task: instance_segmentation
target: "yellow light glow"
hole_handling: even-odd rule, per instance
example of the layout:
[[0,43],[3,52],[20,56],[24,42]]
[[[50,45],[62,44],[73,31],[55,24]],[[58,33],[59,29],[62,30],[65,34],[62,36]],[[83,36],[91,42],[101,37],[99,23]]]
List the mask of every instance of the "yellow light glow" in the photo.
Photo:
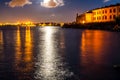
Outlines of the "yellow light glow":
[[15,24],[17,25],[21,24],[19,21]]
[[82,21],[83,25],[85,22],[86,21]]
[[15,24],[23,26],[27,26],[31,27],[32,25],[32,27],[36,25],[31,21],[19,21]]
[[3,35],[3,31],[0,30],[0,54],[0,59],[4,58],[5,56],[6,55],[2,54],[1,53],[4,53],[4,42]]
[[31,52],[32,48],[32,44],[31,31],[29,27],[26,29],[25,40],[25,48],[26,46],[25,51],[25,56],[26,54],[25,59],[26,62],[30,62],[32,58],[32,50]]
[[63,26],[64,24],[65,23],[60,23],[60,26]]
[[[33,66],[32,61],[33,60],[32,55],[33,57],[32,52],[32,46],[34,46],[30,43],[32,43],[32,39],[31,34],[32,36],[30,29],[31,28],[27,28],[25,32],[25,46],[24,44],[25,47],[23,51],[22,49],[21,40],[22,36],[21,38],[22,33],[21,35],[20,30],[19,27],[16,33],[15,46],[16,46],[15,49],[15,54],[16,52],[15,57],[15,62],[16,66],[15,64],[15,70],[19,72],[20,73],[26,72],[24,73],[26,73],[32,70],[33,67],[31,66]],[[22,64],[20,63],[24,64],[24,67],[18,66],[20,65]],[[21,76],[20,78],[22,78]]]
[[3,44],[3,33],[4,32],[0,31],[0,45]]

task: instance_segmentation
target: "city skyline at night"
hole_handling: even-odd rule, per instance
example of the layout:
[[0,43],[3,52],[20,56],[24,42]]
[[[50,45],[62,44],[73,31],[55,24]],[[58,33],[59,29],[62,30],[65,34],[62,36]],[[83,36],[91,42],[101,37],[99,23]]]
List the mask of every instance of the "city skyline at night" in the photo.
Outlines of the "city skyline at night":
[[104,6],[113,4],[120,3],[120,1],[118,0],[91,0],[93,1],[85,0],[78,0],[80,1],[76,0],[0,0],[0,23],[7,23],[5,22],[13,23],[19,21],[24,21],[41,22],[71,22],[75,21],[76,17],[77,12],[78,13],[80,14],[86,11],[96,8]]

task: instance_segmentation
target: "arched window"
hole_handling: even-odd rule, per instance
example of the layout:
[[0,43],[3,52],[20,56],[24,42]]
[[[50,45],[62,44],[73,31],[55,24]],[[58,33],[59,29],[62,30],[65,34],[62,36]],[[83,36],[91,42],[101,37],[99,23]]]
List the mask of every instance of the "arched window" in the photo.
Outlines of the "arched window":
[[112,16],[110,14],[110,19],[112,19]]
[[107,19],[107,16],[105,16],[105,19]]
[[116,9],[113,9],[114,14],[116,11]]
[[115,17],[117,16],[113,15],[113,19],[117,18]]

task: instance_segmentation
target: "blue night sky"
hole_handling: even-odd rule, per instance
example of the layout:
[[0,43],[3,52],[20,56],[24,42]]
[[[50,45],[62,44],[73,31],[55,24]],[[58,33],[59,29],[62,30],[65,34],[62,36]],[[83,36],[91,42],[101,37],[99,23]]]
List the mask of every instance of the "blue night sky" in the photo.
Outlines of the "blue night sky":
[[27,21],[29,20],[35,22],[71,22],[75,21],[76,15],[76,13],[80,13],[79,14],[92,9],[108,5],[113,4],[120,3],[120,0],[0,0],[0,23],[5,22],[12,22],[23,21]]

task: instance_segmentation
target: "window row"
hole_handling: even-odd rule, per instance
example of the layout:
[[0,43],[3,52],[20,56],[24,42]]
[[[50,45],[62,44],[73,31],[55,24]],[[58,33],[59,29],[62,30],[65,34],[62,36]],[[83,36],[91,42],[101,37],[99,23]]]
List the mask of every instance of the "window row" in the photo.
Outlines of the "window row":
[[110,19],[111,20],[116,18],[116,15],[111,15],[109,16],[104,16],[94,17],[93,20],[105,20]]
[[115,13],[116,11],[116,9],[110,9],[110,13]]

